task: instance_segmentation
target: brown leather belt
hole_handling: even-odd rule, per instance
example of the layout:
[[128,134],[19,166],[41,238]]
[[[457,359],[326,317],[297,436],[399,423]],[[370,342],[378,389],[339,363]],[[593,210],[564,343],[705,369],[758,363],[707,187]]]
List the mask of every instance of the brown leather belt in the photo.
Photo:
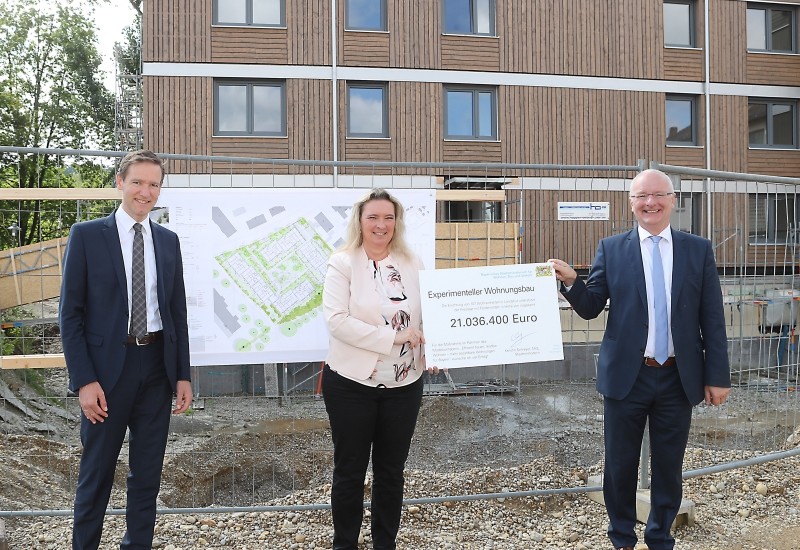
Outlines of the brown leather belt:
[[643,362],[647,366],[659,368],[662,367],[670,367],[675,366],[676,362],[674,357],[667,358],[663,364],[659,363],[656,359],[649,357],[645,357]]
[[157,341],[161,340],[163,335],[163,331],[158,331],[156,332],[148,333],[142,337],[138,338],[138,340],[135,336],[129,335],[127,337],[127,344],[135,344],[141,346],[148,345]]

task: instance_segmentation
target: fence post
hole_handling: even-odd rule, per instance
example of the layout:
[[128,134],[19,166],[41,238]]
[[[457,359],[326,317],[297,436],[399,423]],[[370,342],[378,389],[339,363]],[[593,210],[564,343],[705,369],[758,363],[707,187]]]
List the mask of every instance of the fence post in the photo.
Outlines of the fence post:
[[0,517],[0,550],[8,550],[8,542],[6,536],[4,519]]

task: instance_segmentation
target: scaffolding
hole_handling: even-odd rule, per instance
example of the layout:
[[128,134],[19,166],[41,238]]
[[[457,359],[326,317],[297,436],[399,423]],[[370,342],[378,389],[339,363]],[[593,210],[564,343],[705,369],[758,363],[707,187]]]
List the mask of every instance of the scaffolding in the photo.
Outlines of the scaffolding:
[[139,66],[137,75],[125,72],[124,68],[132,66],[130,52],[125,52],[118,43],[114,48],[116,78],[115,79],[115,113],[114,134],[118,150],[127,151],[141,149],[143,145],[143,91],[141,69]]

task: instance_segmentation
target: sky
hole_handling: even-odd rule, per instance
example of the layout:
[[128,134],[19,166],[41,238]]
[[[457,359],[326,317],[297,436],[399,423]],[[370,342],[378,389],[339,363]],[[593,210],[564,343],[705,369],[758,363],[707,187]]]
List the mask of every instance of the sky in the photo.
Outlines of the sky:
[[114,80],[115,72],[113,53],[114,43],[122,40],[122,29],[134,21],[135,13],[128,0],[110,0],[107,4],[103,4],[94,9],[86,8],[89,16],[94,12],[93,18],[98,29],[98,50],[104,60],[100,68],[105,72],[105,84],[113,92],[115,88]]

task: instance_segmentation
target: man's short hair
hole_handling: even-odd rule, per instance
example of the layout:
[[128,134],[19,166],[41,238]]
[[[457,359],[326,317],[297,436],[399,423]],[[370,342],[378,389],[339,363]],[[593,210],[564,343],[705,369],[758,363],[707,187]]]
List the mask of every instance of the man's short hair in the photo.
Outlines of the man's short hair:
[[119,164],[117,172],[120,177],[124,179],[129,168],[134,164],[141,162],[148,162],[158,165],[161,171],[161,181],[163,184],[163,180],[166,173],[164,161],[155,153],[149,150],[136,150],[128,153],[123,157]]

